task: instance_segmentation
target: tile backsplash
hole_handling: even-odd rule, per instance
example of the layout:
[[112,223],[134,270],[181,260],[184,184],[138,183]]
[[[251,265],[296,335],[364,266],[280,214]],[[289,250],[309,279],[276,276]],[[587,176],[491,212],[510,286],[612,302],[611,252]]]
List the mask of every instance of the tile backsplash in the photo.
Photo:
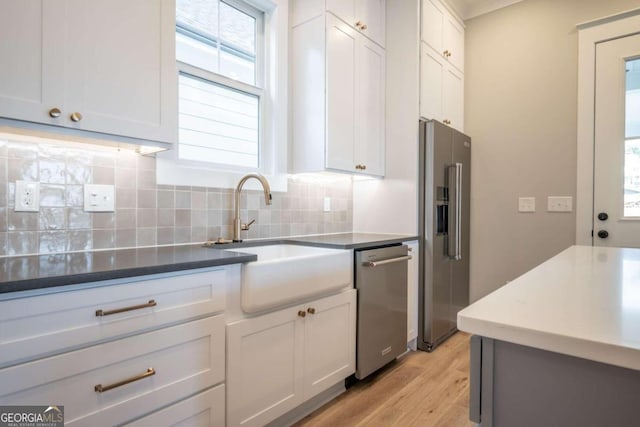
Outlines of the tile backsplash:
[[[44,140],[33,142],[0,138],[0,256],[178,244],[197,243],[220,237],[231,238],[233,223],[233,189],[156,185],[156,158],[139,155],[130,151],[102,150],[88,146],[69,145],[62,141]],[[243,239],[262,238],[352,231],[353,203],[352,183],[349,177],[311,178],[294,176],[289,178],[287,192],[273,192],[272,206],[266,206],[262,191],[243,190],[241,205],[241,220],[257,219],[250,230],[242,233]],[[115,185],[115,212],[92,213],[83,211],[83,184]],[[15,180],[40,181],[40,212],[14,212]],[[323,212],[324,197],[331,197],[331,212]]]

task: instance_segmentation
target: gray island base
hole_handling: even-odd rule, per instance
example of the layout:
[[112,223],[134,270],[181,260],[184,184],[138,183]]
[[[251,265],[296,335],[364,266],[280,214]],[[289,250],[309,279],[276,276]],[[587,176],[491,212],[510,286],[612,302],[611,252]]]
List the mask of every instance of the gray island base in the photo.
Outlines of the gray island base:
[[640,425],[640,371],[630,369],[475,335],[471,339],[471,376],[470,419],[483,427],[623,427]]

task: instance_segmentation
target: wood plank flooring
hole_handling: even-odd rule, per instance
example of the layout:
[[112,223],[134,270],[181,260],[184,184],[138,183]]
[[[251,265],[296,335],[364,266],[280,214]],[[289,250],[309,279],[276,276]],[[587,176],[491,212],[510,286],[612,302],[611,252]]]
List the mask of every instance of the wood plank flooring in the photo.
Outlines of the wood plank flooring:
[[469,376],[469,335],[459,331],[431,353],[419,351],[410,353],[350,388],[343,394],[294,425],[296,427],[447,427],[467,427],[476,426],[468,418]]

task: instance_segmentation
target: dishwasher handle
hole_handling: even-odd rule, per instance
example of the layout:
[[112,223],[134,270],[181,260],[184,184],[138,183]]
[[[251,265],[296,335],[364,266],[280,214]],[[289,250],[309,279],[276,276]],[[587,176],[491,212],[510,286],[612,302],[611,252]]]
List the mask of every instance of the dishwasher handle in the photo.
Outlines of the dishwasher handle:
[[404,256],[393,258],[378,261],[374,261],[364,262],[362,266],[374,268],[378,266],[393,263],[400,262],[412,259],[412,255],[407,255],[405,256]]

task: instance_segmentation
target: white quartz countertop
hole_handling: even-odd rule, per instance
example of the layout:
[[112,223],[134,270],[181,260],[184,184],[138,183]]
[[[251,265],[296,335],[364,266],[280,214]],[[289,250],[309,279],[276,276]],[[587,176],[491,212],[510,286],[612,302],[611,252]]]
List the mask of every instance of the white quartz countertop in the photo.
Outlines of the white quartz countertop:
[[473,334],[633,369],[640,370],[640,249],[572,246],[559,254],[457,313],[458,329]]

